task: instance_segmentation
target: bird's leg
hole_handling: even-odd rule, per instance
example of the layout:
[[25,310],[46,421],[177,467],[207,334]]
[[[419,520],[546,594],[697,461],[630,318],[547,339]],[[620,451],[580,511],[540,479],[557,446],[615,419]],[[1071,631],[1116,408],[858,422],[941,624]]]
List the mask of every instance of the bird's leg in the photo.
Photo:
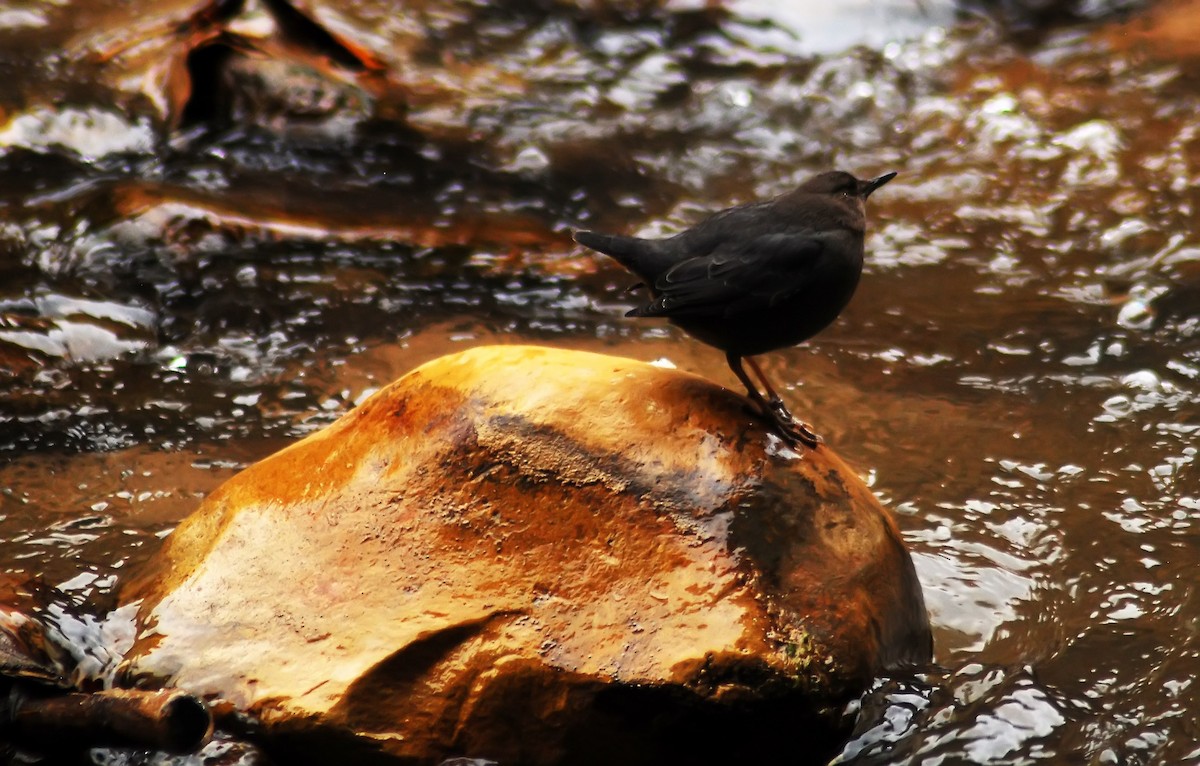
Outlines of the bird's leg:
[[762,414],[770,420],[779,434],[789,441],[801,443],[809,447],[814,447],[821,442],[821,438],[805,423],[794,418],[782,400],[770,385],[762,371],[752,358],[746,358],[769,395],[765,398],[744,370],[741,356],[728,352],[727,361],[731,369],[745,387],[750,397],[759,408]]
[[767,393],[767,401],[772,410],[790,419],[794,420],[781,397],[777,393],[771,385],[764,372],[753,357],[747,357],[746,361],[749,365],[751,370],[755,375]]
[[764,372],[752,356],[745,359],[767,393],[767,402],[775,419],[798,433],[800,440],[809,446],[814,446],[822,441],[821,437],[813,431],[811,426],[806,422],[796,419],[788,409],[783,400],[774,389]]
[[744,370],[742,363],[742,357],[736,354],[728,353],[727,358],[728,365],[746,389],[749,396],[765,415],[773,411]]

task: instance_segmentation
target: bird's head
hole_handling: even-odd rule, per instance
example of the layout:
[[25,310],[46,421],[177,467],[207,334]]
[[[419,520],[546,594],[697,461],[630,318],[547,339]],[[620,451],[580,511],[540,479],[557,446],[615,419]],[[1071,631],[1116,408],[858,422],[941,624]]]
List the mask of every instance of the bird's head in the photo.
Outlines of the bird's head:
[[893,172],[868,180],[862,180],[849,173],[842,171],[829,171],[811,178],[795,190],[793,199],[811,199],[815,196],[829,201],[833,205],[833,209],[843,211],[840,220],[851,229],[861,230],[865,228],[866,211],[865,206],[866,199],[877,189],[893,179],[897,174]]
[[800,191],[812,194],[823,194],[864,200],[877,189],[893,179],[898,173],[891,172],[870,180],[861,180],[849,173],[842,171],[830,171],[815,176],[804,183],[799,187]]

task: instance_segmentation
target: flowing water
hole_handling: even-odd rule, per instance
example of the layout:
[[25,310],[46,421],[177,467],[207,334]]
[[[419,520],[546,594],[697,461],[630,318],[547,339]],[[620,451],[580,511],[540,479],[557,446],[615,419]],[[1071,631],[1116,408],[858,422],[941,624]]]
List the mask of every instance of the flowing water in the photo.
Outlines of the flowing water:
[[[243,466],[328,423],[419,362],[480,343],[532,342],[662,359],[736,387],[720,354],[659,323],[623,319],[630,279],[615,265],[570,243],[574,227],[659,235],[680,230],[706,211],[778,192],[827,167],[900,176],[870,200],[869,258],[861,288],[839,323],[806,345],[763,358],[790,403],[857,467],[898,517],[918,568],[935,629],[936,667],[879,680],[857,709],[857,731],[838,758],[844,764],[1200,763],[1200,597],[1200,235],[1195,234],[1200,172],[1200,65],[1184,51],[1129,42],[1115,25],[1064,28],[1019,45],[985,22],[958,26],[938,3],[866,26],[873,12],[807,29],[764,4],[666,12],[639,6],[550,7],[425,4],[403,17],[362,2],[312,12],[323,24],[381,57],[398,88],[373,86],[352,62],[342,70],[279,52],[245,59],[179,24],[195,8],[167,2],[136,18],[117,2],[81,6],[16,3],[0,12],[0,564],[9,577],[53,585],[49,614],[101,615],[114,604],[116,586],[208,492]],[[271,14],[229,2],[239,34],[259,34]],[[193,75],[193,96],[162,84],[186,71]]]

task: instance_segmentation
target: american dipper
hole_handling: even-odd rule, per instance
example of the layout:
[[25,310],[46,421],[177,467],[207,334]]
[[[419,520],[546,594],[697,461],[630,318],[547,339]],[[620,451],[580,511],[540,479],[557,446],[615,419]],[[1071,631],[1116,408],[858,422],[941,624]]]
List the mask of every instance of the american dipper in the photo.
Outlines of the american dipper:
[[[785,439],[814,447],[822,440],[809,426],[793,417],[752,356],[802,343],[829,325],[849,303],[859,281],[863,264],[866,197],[896,176],[894,171],[871,180],[860,180],[847,172],[831,171],[813,177],[795,189],[773,199],[736,206],[717,213],[676,236],[657,240],[580,231],[573,236],[578,243],[611,256],[643,280],[654,300],[629,311],[626,316],[664,317],[701,341],[725,351],[728,364],[762,412]],[[743,357],[765,390],[765,397],[743,369]]]

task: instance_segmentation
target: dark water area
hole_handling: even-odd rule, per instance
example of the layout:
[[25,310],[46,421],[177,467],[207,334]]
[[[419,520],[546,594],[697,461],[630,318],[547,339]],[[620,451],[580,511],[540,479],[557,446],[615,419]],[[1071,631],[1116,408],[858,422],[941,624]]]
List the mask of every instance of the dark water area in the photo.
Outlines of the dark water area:
[[[533,342],[660,360],[737,387],[720,354],[659,323],[625,320],[627,274],[569,239],[577,227],[656,235],[677,232],[707,211],[776,193],[828,167],[899,177],[871,199],[866,274],[851,306],[833,327],[804,346],[762,358],[788,399],[896,512],[920,574],[935,631],[936,668],[878,681],[859,706],[857,727],[838,764],[1200,764],[1200,597],[1200,238],[1196,233],[1200,152],[1200,65],[1185,52],[1151,42],[1136,45],[1118,20],[1060,27],[1019,43],[990,23],[964,23],[938,4],[845,42],[751,3],[728,11],[423,4],[408,17],[367,2],[311,11],[314,18],[383,61],[386,84],[308,32],[244,57],[189,19],[196,6],[164,3],[139,16],[117,3],[0,7],[0,565],[10,578],[35,578],[55,588],[50,612],[102,615],[114,605],[117,585],[206,494],[239,469],[332,421],[418,363],[477,344]],[[258,39],[273,16],[248,5],[225,32]],[[863,10],[826,28],[866,24]],[[83,635],[96,621],[63,618]],[[169,84],[189,74],[195,94]]]

